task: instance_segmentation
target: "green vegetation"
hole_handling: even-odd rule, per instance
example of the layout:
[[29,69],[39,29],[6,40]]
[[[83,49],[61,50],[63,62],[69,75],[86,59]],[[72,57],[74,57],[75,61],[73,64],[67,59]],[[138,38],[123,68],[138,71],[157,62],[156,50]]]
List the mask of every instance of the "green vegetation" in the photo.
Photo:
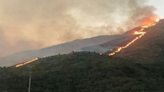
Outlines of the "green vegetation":
[[0,68],[0,90],[1,92],[5,90],[8,92],[27,92],[28,86],[28,82],[30,67],[32,71],[32,81],[31,92],[164,92],[164,68],[162,62],[150,63],[140,63],[130,60],[120,58],[110,57],[106,55],[100,55],[96,53],[86,52],[74,52],[67,55],[62,55],[52,56],[44,59],[40,59],[33,63],[22,67],[16,68],[12,67],[8,68]]

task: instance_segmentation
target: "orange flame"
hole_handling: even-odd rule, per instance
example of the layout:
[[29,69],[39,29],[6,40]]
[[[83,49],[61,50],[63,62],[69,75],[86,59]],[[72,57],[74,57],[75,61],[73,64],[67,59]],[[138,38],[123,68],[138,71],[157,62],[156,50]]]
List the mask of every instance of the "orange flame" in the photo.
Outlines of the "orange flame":
[[138,35],[145,34],[147,32],[140,31],[136,31],[135,30],[134,35]]
[[155,23],[151,24],[151,23],[145,26],[142,26],[141,30],[137,31],[134,32],[134,35],[140,35],[134,39],[124,46],[120,47],[117,48],[117,50],[109,54],[109,56],[112,56],[119,52],[123,49],[128,47],[136,41],[141,38],[147,33],[143,31],[145,30],[143,29],[151,27],[155,25],[156,25],[156,22],[157,24],[160,20],[161,19],[157,19],[156,18]]
[[158,22],[161,20],[157,18],[155,21]]
[[[29,61],[19,64],[18,64],[14,67],[20,67],[28,64],[34,62],[38,60],[39,58],[36,58],[34,59],[33,59]],[[46,56],[40,58],[41,59],[43,59],[47,57],[44,57]]]
[[20,67],[33,62],[38,60],[38,58],[34,58],[36,59],[33,59],[24,63],[19,64],[14,67]]

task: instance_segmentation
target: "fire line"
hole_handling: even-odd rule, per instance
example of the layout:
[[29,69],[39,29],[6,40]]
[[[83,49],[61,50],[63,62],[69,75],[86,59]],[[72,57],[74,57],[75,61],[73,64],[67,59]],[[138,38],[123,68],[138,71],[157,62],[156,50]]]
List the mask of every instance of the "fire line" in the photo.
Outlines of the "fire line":
[[128,47],[136,41],[144,36],[146,33],[144,30],[145,28],[149,28],[157,24],[160,20],[161,19],[157,19],[156,18],[155,23],[151,24],[151,23],[145,26],[142,26],[141,30],[137,31],[134,32],[134,35],[140,35],[138,36],[131,41],[127,44],[124,46],[116,48],[118,49],[113,52],[108,55],[111,56],[112,56],[121,51],[123,50],[121,49],[124,49]]
[[33,62],[38,60],[38,58],[34,58],[36,59],[33,59],[24,63],[19,64],[14,67],[20,67]]
[[25,62],[23,63],[18,64],[14,67],[20,67],[28,64],[36,61],[40,59],[42,59],[46,58],[45,55],[44,57],[38,58],[33,59]]

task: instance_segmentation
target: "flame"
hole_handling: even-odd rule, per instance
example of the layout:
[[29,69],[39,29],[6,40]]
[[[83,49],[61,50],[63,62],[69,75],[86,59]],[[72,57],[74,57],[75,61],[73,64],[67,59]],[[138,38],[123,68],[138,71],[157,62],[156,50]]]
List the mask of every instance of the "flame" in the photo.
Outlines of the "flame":
[[[33,59],[29,61],[19,64],[18,64],[14,67],[20,67],[33,62],[37,61],[39,58],[36,58],[34,59]],[[47,57],[45,56],[43,57],[42,57],[39,59],[43,59]]]
[[145,34],[147,32],[140,31],[136,31],[135,30],[134,35],[138,35]]
[[20,67],[33,62],[38,60],[38,58],[34,58],[36,59],[33,59],[24,63],[19,64],[14,67]]
[[112,56],[119,52],[123,49],[128,47],[136,41],[144,36],[146,33],[144,30],[146,28],[152,27],[152,26],[156,25],[156,22],[157,24],[160,20],[161,19],[157,19],[156,18],[155,23],[149,23],[148,25],[142,26],[141,30],[137,31],[134,32],[134,35],[140,35],[134,39],[124,46],[116,48],[118,49],[108,55],[111,56]]
[[142,26],[142,28],[148,28],[152,26],[156,25],[156,22],[157,24],[160,20],[158,17],[156,20],[155,18],[155,23],[151,24],[153,23],[149,23],[148,25]]
[[159,22],[161,20],[158,18],[154,21]]

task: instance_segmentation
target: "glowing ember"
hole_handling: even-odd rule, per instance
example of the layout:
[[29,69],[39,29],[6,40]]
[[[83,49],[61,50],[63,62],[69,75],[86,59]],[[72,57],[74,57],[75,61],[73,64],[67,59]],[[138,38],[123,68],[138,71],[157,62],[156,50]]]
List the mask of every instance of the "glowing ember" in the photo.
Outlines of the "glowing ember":
[[145,26],[142,26],[142,28],[148,28],[154,25],[155,24],[151,24],[151,23]]
[[147,32],[140,31],[136,31],[135,30],[134,35],[138,35],[145,34]]
[[157,19],[156,18],[155,23],[151,24],[151,23],[145,26],[142,26],[141,30],[137,31],[134,32],[134,35],[140,35],[134,39],[130,42],[124,46],[122,47],[118,47],[117,50],[109,54],[109,56],[112,56],[119,52],[123,49],[128,47],[140,38],[144,36],[146,33],[145,31],[144,33],[144,29],[147,28],[151,27],[155,25],[156,25],[157,22],[161,21],[159,20],[161,19]]
[[16,65],[15,67],[20,67],[33,62],[38,60],[38,58],[35,58],[35,59],[28,61],[27,62]]
[[159,19],[154,20],[157,22],[158,22],[161,20]]

